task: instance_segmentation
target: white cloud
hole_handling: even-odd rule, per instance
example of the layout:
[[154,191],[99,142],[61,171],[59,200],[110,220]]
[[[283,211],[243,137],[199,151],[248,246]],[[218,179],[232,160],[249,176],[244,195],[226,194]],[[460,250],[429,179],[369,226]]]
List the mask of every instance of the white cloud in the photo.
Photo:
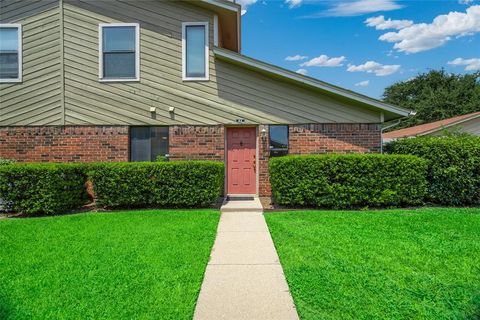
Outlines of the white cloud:
[[443,45],[454,37],[460,37],[480,32],[480,5],[468,7],[465,13],[459,12],[451,12],[445,15],[438,15],[431,24],[424,23],[414,24],[408,27],[404,28],[397,32],[389,32],[380,36],[379,40],[395,43],[394,48],[401,52],[412,53],[420,52],[432,49]]
[[475,1],[473,0],[459,0],[459,2],[458,0],[459,4],[470,5]]
[[308,73],[309,72],[305,69],[299,69],[295,72],[300,74],[303,75],[307,75]]
[[312,59],[301,64],[300,66],[303,67],[338,67],[343,66],[343,62],[347,59],[343,56],[339,57],[333,57],[331,58],[326,55],[319,55],[321,56]]
[[258,1],[256,0],[237,0],[236,3],[240,4],[242,8],[241,13],[241,15],[244,15],[247,11],[247,7],[256,3]]
[[355,84],[355,86],[366,87],[369,85],[369,80],[364,80],[366,81],[362,81]]
[[308,58],[308,56],[303,56],[298,54],[293,56],[288,56],[284,59],[287,61],[299,61],[304,60]]
[[300,6],[302,4],[303,0],[285,0],[285,3],[289,5],[289,8],[294,8]]
[[375,12],[384,11],[390,11],[399,9],[404,6],[397,4],[395,0],[354,0],[356,1],[342,2],[323,12],[321,15],[326,16],[356,16]]
[[399,30],[410,26],[413,25],[413,21],[409,20],[394,20],[390,19],[386,20],[385,19],[383,15],[375,17],[373,17],[369,18],[364,21],[367,26],[374,27],[378,30],[395,29]]
[[347,71],[350,72],[362,72],[373,73],[377,76],[387,76],[392,74],[396,72],[400,69],[401,65],[383,65],[374,61],[367,61],[366,63],[359,65],[348,65]]
[[457,58],[453,60],[448,62],[449,65],[460,66],[466,66],[465,69],[467,71],[480,71],[480,58],[465,59],[461,58]]

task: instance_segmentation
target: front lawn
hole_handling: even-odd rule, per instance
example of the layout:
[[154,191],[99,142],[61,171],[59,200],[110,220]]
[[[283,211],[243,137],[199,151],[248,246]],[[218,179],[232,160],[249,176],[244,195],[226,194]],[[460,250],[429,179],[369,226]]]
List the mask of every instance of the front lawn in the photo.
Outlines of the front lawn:
[[480,319],[480,209],[419,209],[415,210],[393,210],[356,212],[350,211],[310,211],[266,214],[266,218],[301,319]]
[[219,213],[213,210],[181,211],[152,210],[109,213],[96,213],[36,218],[0,220],[0,319],[191,319],[215,236]]

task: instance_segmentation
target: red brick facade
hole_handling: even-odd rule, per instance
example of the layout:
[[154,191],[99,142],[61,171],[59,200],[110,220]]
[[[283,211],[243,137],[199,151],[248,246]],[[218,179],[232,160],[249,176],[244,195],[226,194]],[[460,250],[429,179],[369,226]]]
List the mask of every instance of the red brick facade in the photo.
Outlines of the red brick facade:
[[47,126],[43,127],[6,127],[0,128],[0,157],[10,159],[14,159],[20,162],[97,162],[128,161],[129,157],[129,132],[127,126],[56,126],[54,127]]
[[271,189],[269,180],[268,165],[269,156],[270,152],[269,147],[269,125],[260,125],[259,130],[259,135],[260,135],[258,148],[259,152],[258,166],[259,174],[259,196],[263,197],[267,197],[271,195]]
[[187,126],[170,126],[169,131],[169,154],[171,160],[216,160],[223,161],[225,157],[225,130],[223,125],[199,126]]
[[381,138],[380,125],[376,124],[306,124],[304,125],[291,125],[289,128],[289,154],[312,154],[335,153],[363,153],[380,152]]
[[[379,152],[381,144],[381,127],[377,124],[335,124],[315,124],[289,125],[289,154],[314,154],[337,153],[366,153]],[[271,196],[271,190],[268,171],[269,150],[268,125],[260,126],[260,132],[265,128],[265,133],[261,133],[259,149],[259,196],[263,197],[267,197]]]
[[[16,127],[0,128],[0,157],[16,160],[22,162],[74,162],[129,161],[129,131],[127,126],[67,126],[65,127]],[[289,125],[289,154],[354,153],[380,152],[381,138],[380,125],[374,124],[305,124],[305,125]],[[179,125],[169,127],[169,152],[171,160],[212,160],[225,161],[225,127],[221,125],[199,126]],[[268,125],[259,125],[259,157],[258,161],[259,179],[259,195],[265,197],[271,196],[271,192],[268,174],[269,146]]]

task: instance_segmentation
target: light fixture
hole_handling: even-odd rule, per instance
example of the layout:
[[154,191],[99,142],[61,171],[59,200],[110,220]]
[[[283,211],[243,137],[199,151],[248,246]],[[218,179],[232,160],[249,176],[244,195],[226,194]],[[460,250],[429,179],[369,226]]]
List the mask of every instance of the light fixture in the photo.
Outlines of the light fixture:
[[265,140],[266,138],[266,133],[267,131],[265,127],[264,126],[261,130],[261,134],[262,140]]

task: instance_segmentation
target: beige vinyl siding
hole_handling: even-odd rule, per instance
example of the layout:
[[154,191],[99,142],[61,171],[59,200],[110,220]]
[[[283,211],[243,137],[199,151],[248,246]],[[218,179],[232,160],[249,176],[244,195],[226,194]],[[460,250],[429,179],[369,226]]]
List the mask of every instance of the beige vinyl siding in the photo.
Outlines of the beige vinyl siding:
[[[210,81],[196,82],[182,82],[182,57],[181,38],[182,22],[209,22],[210,49],[213,48],[213,13],[188,2],[172,1],[155,1],[119,0],[104,1],[64,0],[62,15],[58,15],[58,1],[43,1],[45,9],[54,2],[57,6],[49,11],[39,12],[40,1],[15,1],[16,5],[22,3],[36,13],[26,19],[28,35],[24,33],[24,44],[29,56],[24,63],[24,83],[17,85],[2,85],[0,97],[6,101],[6,108],[2,104],[0,125],[48,124],[84,125],[91,124],[158,125],[181,124],[233,124],[238,119],[244,119],[248,124],[301,123],[379,123],[381,113],[345,103],[296,85],[249,70],[227,62],[215,61],[212,49],[209,56]],[[140,82],[105,83],[99,81],[99,23],[140,23]],[[63,39],[63,53],[64,91],[62,90],[59,43]],[[27,14],[29,10],[15,9],[17,16]],[[32,58],[39,59],[41,64],[33,63]],[[150,113],[150,107],[156,107],[156,113]],[[169,107],[175,107],[175,112],[169,112]],[[63,15],[63,23],[58,22]],[[36,26],[35,30],[27,25]]]
[[[183,82],[181,76],[182,67],[181,46],[181,22],[209,21],[210,47],[213,48],[213,14],[209,12],[186,3],[157,1],[137,2],[126,1],[96,2],[67,1],[64,8],[65,26],[65,108],[66,124],[129,124],[133,125],[154,124],[204,124],[235,123],[236,119],[243,118],[248,123],[297,123],[320,122],[380,122],[379,113],[344,104],[296,86],[284,83],[224,62],[216,61],[210,52],[210,82]],[[126,23],[139,22],[141,27],[140,34],[140,82],[114,83],[102,83],[98,81],[98,23]],[[156,114],[150,113],[150,107],[157,107]],[[168,107],[175,107],[175,111],[171,114]]]
[[60,28],[60,14],[57,1],[53,0],[35,1],[0,1],[1,23],[18,23],[22,25],[23,33],[22,39],[23,47],[23,83],[0,83],[0,125],[56,125],[62,123],[61,91]]

